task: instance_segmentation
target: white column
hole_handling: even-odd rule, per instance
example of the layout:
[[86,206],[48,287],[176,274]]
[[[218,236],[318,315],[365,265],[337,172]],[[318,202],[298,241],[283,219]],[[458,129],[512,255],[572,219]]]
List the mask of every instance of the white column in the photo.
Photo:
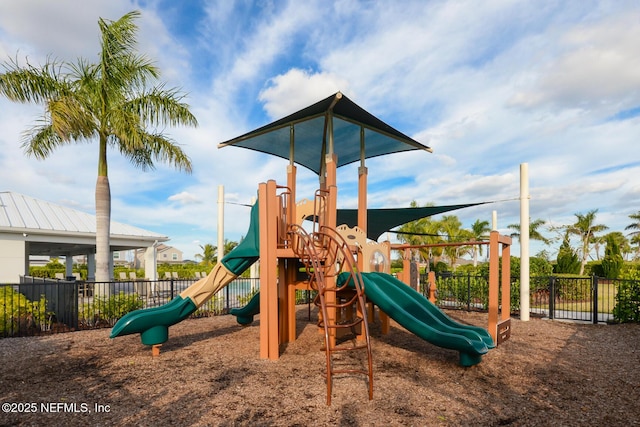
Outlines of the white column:
[[218,191],[218,220],[217,229],[218,231],[217,248],[218,261],[219,263],[224,255],[224,186],[219,184]]
[[530,222],[529,203],[529,187],[528,164],[523,162],[520,166],[520,256],[521,260],[520,264],[520,317],[522,321],[529,321],[530,278],[529,249],[529,226]]
[[73,275],[73,258],[71,255],[67,255],[66,257],[65,255],[65,279]]
[[153,245],[145,249],[144,256],[144,260],[145,278],[151,281],[157,281],[157,267],[156,246],[155,242]]
[[0,235],[0,283],[15,284],[19,283],[21,275],[29,275],[29,243],[12,235]]
[[[217,261],[219,264],[224,256],[224,186],[219,184],[218,191],[218,230],[217,257]],[[219,309],[221,310],[225,305],[224,297],[226,294],[225,292],[221,292],[222,298],[219,298],[220,304]]]

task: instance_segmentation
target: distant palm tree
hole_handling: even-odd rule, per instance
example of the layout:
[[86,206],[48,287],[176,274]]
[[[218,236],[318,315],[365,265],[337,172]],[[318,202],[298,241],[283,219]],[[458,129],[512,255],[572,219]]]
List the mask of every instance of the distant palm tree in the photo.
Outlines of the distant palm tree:
[[[480,241],[488,239],[488,234],[491,230],[488,221],[481,221],[478,219],[471,225],[471,239],[475,241]],[[483,256],[483,245],[473,245],[473,264],[476,268],[478,261],[478,255]]]
[[607,225],[598,224],[594,224],[598,209],[594,209],[584,214],[576,213],[577,221],[572,225],[567,227],[567,231],[572,234],[579,236],[581,240],[581,262],[579,274],[582,275],[590,252],[590,245],[594,242],[595,234],[608,229]]
[[[403,242],[412,245],[421,245],[437,243],[443,241],[439,235],[440,224],[429,217],[425,217],[417,220],[412,221],[402,225],[398,229],[398,239]],[[438,258],[442,252],[442,248],[425,249],[415,249],[424,259],[431,261],[433,257]],[[417,201],[412,201],[409,207],[418,207]],[[433,206],[433,202],[423,205],[426,207]]]
[[224,253],[227,254],[233,250],[234,248],[238,246],[238,242],[234,241],[230,241],[227,239],[225,239],[224,244]]
[[217,247],[211,244],[206,244],[204,245],[199,245],[202,250],[202,254],[196,254],[195,257],[200,260],[201,264],[211,266],[216,262],[216,255]]
[[[532,240],[537,240],[547,244],[547,245],[551,243],[551,240],[542,235],[538,229],[546,223],[546,221],[541,219],[537,219],[530,222],[529,227],[529,238]],[[520,224],[511,224],[506,227],[515,231],[510,234],[510,238],[516,238],[520,243]]]
[[74,64],[49,61],[40,69],[28,64],[21,68],[16,61],[4,64],[5,73],[0,74],[0,93],[15,102],[43,104],[45,108],[44,118],[25,134],[23,145],[26,153],[44,160],[58,147],[76,142],[83,143],[94,140],[98,142],[98,173],[95,196],[96,210],[96,282],[109,281],[111,199],[107,163],[107,147],[115,148],[136,166],[144,170],[154,168],[154,161],[163,161],[187,172],[191,172],[191,161],[181,148],[159,130],[166,125],[197,125],[196,119],[182,101],[183,97],[177,89],[168,89],[163,86],[148,87],[149,82],[159,77],[159,70],[149,60],[135,52],[137,26],[132,22],[141,14],[134,10],[115,21],[99,19],[99,25],[102,36],[99,62],[91,63],[81,58]]
[[628,215],[630,216],[628,217],[636,222],[634,222],[625,227],[625,230],[637,230],[630,233],[629,232],[629,236],[633,236],[640,235],[640,210],[636,213]]
[[[440,231],[447,236],[447,242],[463,242],[470,239],[470,231],[461,229],[462,223],[456,215],[443,215],[442,219],[439,221],[440,227]],[[451,266],[455,267],[458,258],[471,249],[468,247],[448,246],[443,249],[450,261]]]
[[624,230],[637,230],[629,233],[630,239],[630,244],[636,245],[636,258],[640,258],[640,210],[634,214],[630,214],[628,217],[635,221],[627,226]]

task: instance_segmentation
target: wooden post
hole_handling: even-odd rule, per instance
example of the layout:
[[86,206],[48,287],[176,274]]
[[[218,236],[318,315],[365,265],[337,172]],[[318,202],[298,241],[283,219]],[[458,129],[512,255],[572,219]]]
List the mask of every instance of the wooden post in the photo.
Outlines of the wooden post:
[[160,352],[162,344],[152,345],[152,357],[156,357],[160,355]]
[[406,285],[410,286],[410,267],[411,249],[407,248],[403,250],[403,265],[402,280]]
[[436,287],[435,272],[433,271],[429,271],[428,276],[429,288],[428,297],[430,301],[435,305],[437,300],[436,295]]
[[[490,255],[489,280],[489,308],[488,331],[496,344],[496,346],[510,337],[510,252],[511,238],[507,236],[502,236],[495,230],[490,233],[490,242],[489,251]],[[502,253],[502,262],[500,263],[500,250]],[[502,268],[502,275],[500,278],[500,264]],[[498,297],[501,290],[501,299]]]
[[259,194],[258,198],[260,227],[260,296],[260,357],[264,359],[278,360],[279,356],[278,298],[277,279],[277,228],[276,221],[277,215],[276,184],[274,180],[259,184]]

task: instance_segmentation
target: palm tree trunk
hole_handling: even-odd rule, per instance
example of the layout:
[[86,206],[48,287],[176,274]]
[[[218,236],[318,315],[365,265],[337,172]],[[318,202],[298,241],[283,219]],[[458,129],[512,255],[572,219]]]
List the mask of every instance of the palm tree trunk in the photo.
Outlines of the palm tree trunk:
[[[110,188],[109,181],[107,176],[98,176],[96,184],[95,203],[96,201],[96,282],[106,282],[110,281],[109,259],[110,255],[110,225],[111,203]],[[105,291],[101,292],[105,297],[109,294],[108,286],[104,286]]]

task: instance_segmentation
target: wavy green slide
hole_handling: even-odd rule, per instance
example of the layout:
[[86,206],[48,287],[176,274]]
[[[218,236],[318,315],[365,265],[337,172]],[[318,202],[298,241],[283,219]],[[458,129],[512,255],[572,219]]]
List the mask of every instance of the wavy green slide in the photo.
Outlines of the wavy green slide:
[[[364,284],[364,291],[367,298],[393,319],[408,330],[423,339],[433,344],[445,348],[460,351],[460,365],[467,367],[480,363],[482,355],[486,354],[490,348],[495,348],[494,341],[485,329],[478,327],[459,323],[450,318],[421,294],[389,274],[371,272],[373,273],[362,273]],[[338,280],[347,280],[349,276],[343,273]]]
[[133,311],[120,318],[111,331],[110,337],[114,338],[118,336],[140,333],[142,343],[146,345],[157,345],[168,341],[168,328],[188,317],[218,291],[232,281],[259,259],[259,228],[258,205],[256,201],[251,211],[251,222],[247,234],[237,247],[230,252],[218,263],[207,277],[196,282],[185,290],[178,296],[163,306]]
[[246,326],[250,324],[254,321],[254,316],[260,313],[260,292],[257,292],[244,307],[238,308],[234,308],[229,311],[229,314],[236,316],[237,322],[241,325]]

